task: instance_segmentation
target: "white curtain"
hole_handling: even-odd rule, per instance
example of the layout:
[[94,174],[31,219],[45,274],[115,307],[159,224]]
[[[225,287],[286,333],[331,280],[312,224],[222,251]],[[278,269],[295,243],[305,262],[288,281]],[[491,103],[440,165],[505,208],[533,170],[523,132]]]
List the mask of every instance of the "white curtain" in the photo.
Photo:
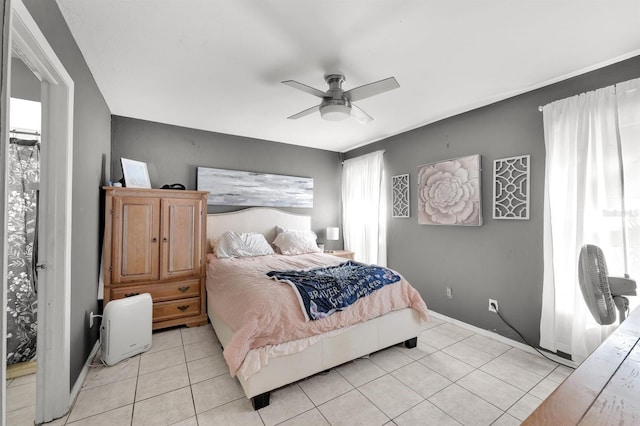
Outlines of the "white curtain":
[[577,269],[579,252],[582,245],[588,243],[600,246],[605,255],[610,275],[622,276],[626,271],[640,279],[640,225],[640,191],[637,184],[640,178],[640,78],[549,104],[543,108],[546,155],[544,207],[544,274],[540,345],[552,351],[561,351],[572,355],[574,361],[580,362],[614,330],[616,326],[599,326],[588,311],[579,287]]
[[362,156],[347,160],[343,164],[342,180],[343,234],[345,249],[355,251],[355,260],[366,263],[386,266],[386,215],[384,191],[382,187],[383,179],[383,151],[377,151]]

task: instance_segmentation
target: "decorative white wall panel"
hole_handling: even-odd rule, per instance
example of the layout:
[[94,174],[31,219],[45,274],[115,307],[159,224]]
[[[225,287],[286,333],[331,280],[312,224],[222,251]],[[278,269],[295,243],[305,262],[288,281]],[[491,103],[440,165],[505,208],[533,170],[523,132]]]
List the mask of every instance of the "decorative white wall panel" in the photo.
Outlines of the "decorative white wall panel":
[[409,185],[409,174],[403,174],[403,175],[392,176],[392,217],[397,218],[405,218],[410,217]]
[[494,194],[493,201],[493,219],[514,219],[529,220],[530,166],[530,155],[524,155],[522,156],[499,159],[494,161],[493,187]]

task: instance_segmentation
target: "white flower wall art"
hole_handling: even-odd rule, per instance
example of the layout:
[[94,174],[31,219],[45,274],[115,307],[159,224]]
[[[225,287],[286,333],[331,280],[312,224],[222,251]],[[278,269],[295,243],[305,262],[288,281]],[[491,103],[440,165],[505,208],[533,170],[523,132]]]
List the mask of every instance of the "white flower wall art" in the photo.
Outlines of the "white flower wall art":
[[481,166],[481,159],[479,154],[465,157],[427,164],[419,167],[418,172],[418,224],[441,225],[454,225],[477,226],[482,225],[481,190],[480,178]]

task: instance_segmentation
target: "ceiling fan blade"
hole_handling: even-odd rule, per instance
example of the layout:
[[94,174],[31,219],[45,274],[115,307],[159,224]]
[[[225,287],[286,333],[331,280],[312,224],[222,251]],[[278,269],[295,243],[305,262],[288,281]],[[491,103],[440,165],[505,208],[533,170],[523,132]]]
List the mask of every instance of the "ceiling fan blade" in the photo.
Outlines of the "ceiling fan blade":
[[317,97],[322,98],[327,97],[326,93],[318,89],[312,87],[293,80],[286,80],[281,83],[302,91]]
[[286,118],[291,119],[297,119],[311,114],[319,110],[319,105],[317,105],[290,116]]
[[351,115],[355,118],[362,124],[366,124],[373,120],[374,119],[370,116],[360,108],[357,106],[353,104],[351,104]]
[[349,90],[344,93],[352,102],[357,101],[379,94],[395,89],[400,87],[397,81],[393,76],[379,81],[364,85]]

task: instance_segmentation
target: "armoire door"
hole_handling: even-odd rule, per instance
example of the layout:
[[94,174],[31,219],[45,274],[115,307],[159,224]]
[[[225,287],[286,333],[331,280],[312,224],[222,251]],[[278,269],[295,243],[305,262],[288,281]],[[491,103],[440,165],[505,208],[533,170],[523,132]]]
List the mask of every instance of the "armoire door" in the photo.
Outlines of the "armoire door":
[[138,197],[115,197],[114,201],[113,222],[113,259],[112,282],[117,283],[157,280],[159,276],[159,258],[160,198]]
[[160,272],[160,279],[166,279],[186,276],[201,275],[201,243],[202,203],[200,199],[162,199],[161,265]]

